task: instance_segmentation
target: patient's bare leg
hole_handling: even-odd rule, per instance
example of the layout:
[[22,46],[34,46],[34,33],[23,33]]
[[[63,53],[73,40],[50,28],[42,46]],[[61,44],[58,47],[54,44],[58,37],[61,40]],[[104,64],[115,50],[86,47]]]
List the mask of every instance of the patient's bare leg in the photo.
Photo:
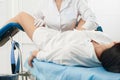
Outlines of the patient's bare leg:
[[29,37],[31,40],[32,38],[33,33],[36,28],[34,25],[34,18],[32,16],[27,13],[23,12],[22,12],[20,13],[14,17],[7,21],[7,23],[11,22],[15,22],[20,24],[23,28],[26,33]]

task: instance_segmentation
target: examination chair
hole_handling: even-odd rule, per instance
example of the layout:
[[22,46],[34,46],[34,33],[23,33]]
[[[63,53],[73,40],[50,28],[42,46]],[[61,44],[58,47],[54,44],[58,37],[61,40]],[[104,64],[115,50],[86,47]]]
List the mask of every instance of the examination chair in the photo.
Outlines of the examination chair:
[[[36,77],[36,80],[120,80],[120,73],[115,73],[109,72],[103,69],[105,68],[101,67],[97,67],[91,68],[76,66],[66,66],[55,64],[51,62],[49,62],[41,61],[35,58],[33,61],[33,66],[35,67],[31,68],[28,64],[28,59],[25,61],[24,66],[32,75]],[[19,29],[24,31],[19,24],[15,23],[9,23],[6,25],[4,26],[7,26],[5,30],[5,28],[0,29],[0,45],[1,47],[4,43],[5,44],[6,41],[9,40],[9,36],[11,36],[15,35],[18,31],[17,29],[15,32],[12,30],[18,28],[19,28]],[[102,31],[102,28],[99,26],[98,25],[97,31]],[[2,33],[5,33],[1,31],[5,31],[3,30],[7,31],[6,35],[4,36],[3,35]],[[3,40],[1,37],[5,37],[8,38]],[[14,28],[12,29],[10,29],[10,28],[11,25]],[[12,33],[12,35],[8,34],[11,33]]]

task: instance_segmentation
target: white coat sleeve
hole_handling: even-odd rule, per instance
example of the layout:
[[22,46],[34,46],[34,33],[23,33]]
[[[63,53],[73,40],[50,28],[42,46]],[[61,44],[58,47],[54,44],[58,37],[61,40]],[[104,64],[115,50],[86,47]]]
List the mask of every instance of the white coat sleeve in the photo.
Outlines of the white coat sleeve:
[[34,5],[38,5],[37,6],[33,13],[33,17],[36,19],[43,19],[44,16],[43,13],[44,6],[42,5],[45,5],[44,0],[39,0],[37,4]]
[[80,15],[82,19],[86,21],[84,25],[83,26],[85,29],[90,30],[95,30],[97,28],[98,24],[96,23],[96,19],[95,15],[89,7],[87,2],[84,0],[79,0],[78,6],[78,10],[79,14]]
[[42,9],[43,5],[41,4],[44,2],[40,1],[38,7],[37,8],[39,9],[35,10],[35,12],[33,14],[34,21],[34,25],[37,27],[39,27],[45,25],[43,12],[42,11],[43,7]]

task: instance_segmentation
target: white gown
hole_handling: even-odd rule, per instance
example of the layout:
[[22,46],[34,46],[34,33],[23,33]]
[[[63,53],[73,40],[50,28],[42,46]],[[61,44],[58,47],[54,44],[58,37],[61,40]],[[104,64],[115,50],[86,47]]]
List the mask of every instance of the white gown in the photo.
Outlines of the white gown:
[[44,61],[48,61],[59,64],[66,65],[71,65],[69,66],[77,65],[89,67],[92,67],[101,66],[101,64],[97,57],[92,43],[91,44],[91,40],[95,40],[97,42],[101,44],[108,43],[112,42],[112,41],[107,35],[102,32],[96,31],[80,31],[76,30],[72,31],[66,31],[61,33],[61,32],[51,29],[43,27],[40,27],[34,32],[33,37],[33,42],[37,45],[40,50],[37,56],[37,58]]

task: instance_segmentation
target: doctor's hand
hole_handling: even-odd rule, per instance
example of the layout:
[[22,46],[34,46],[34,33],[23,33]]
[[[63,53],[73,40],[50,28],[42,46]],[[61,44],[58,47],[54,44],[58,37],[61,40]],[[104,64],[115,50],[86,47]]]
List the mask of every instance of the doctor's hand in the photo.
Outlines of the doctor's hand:
[[43,27],[41,26],[45,27],[45,21],[41,19],[35,19],[34,22],[34,26],[39,27]]
[[78,30],[86,30],[84,26],[84,25],[86,21],[85,21],[82,19],[80,19],[76,28]]
[[76,29],[82,31],[82,30],[86,30],[86,29],[82,27],[80,28],[81,27],[76,27]]
[[37,50],[35,50],[35,52],[34,50],[28,59],[28,63],[30,67],[33,67],[33,64],[32,64],[34,57],[35,59],[39,51]]

